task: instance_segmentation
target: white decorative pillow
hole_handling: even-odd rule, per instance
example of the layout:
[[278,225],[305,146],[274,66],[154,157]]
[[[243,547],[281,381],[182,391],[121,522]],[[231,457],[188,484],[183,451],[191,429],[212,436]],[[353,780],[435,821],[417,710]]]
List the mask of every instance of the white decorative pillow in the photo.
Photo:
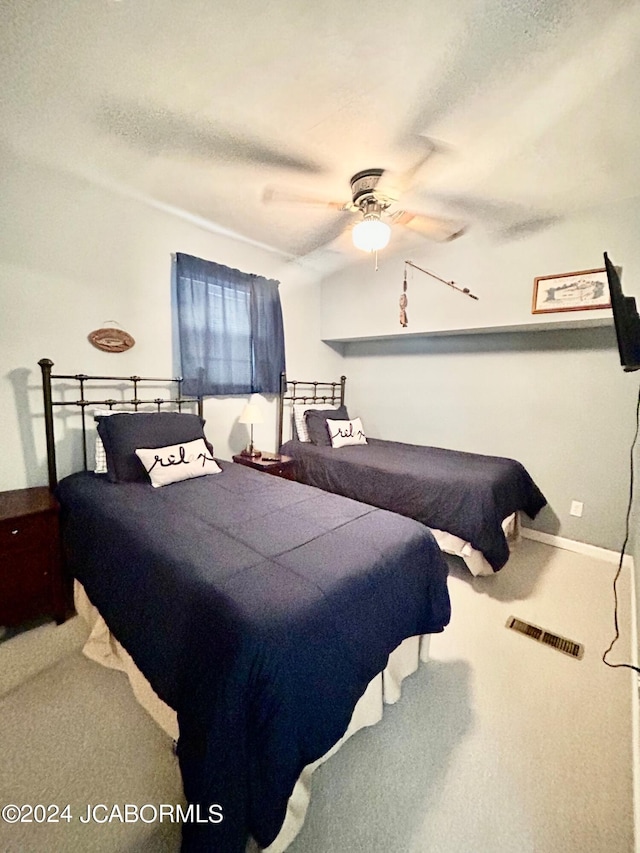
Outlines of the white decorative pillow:
[[184,480],[221,472],[220,468],[215,461],[204,440],[200,438],[192,441],[160,448],[142,448],[135,451],[150,478],[153,487],[159,487]]
[[327,419],[327,424],[330,435],[332,447],[336,448],[349,445],[367,444],[367,441],[360,417],[349,421]]
[[305,413],[310,410],[316,410],[337,409],[339,405],[329,403],[305,404],[293,404],[294,422],[298,439],[303,442],[310,442],[310,440],[305,419]]

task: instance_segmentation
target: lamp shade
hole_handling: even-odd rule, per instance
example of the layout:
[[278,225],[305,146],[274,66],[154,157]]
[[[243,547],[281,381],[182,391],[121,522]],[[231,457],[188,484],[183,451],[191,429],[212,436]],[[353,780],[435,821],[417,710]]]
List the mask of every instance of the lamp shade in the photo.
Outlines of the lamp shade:
[[390,238],[391,229],[389,225],[383,222],[378,218],[371,217],[365,219],[354,226],[352,233],[353,244],[361,250],[370,252],[380,250],[387,246]]
[[239,418],[239,423],[249,424],[263,423],[263,417],[260,409],[256,404],[248,403],[245,406]]

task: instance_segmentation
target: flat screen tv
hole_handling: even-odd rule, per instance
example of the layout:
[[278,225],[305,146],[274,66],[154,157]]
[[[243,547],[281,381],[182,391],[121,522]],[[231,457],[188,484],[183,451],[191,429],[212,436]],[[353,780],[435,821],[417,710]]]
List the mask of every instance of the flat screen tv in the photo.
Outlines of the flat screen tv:
[[611,303],[621,364],[625,371],[634,371],[640,369],[640,320],[636,306],[635,298],[624,296],[621,286],[620,279],[617,269],[611,262],[605,251],[604,258],[610,293]]

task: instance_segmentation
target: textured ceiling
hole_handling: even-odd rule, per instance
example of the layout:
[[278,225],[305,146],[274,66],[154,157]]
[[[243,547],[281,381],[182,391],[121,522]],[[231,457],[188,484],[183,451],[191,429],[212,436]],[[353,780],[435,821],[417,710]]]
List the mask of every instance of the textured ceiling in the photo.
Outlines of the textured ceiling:
[[340,258],[347,264],[356,251],[340,230],[358,219],[326,207],[263,202],[265,188],[275,186],[338,201],[350,199],[349,177],[363,168],[378,167],[403,172],[425,157],[427,136],[439,143],[401,199],[403,208],[451,216],[508,240],[543,227],[578,209],[640,195],[640,97],[640,3],[594,0],[485,2],[426,0],[320,0],[305,5],[282,1],[223,4],[197,0],[2,0],[0,141],[19,156],[159,205],[291,255]]

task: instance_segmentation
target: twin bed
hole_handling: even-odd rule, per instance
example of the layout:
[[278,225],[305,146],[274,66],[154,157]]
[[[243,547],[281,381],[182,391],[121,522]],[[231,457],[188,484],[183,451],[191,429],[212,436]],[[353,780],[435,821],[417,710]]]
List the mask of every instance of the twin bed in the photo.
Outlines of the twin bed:
[[[179,737],[177,750],[186,798],[200,817],[183,823],[183,851],[243,852],[249,843],[274,853],[285,850],[303,820],[310,771],[356,729],[380,719],[382,701],[396,701],[401,680],[426,657],[420,639],[444,629],[450,618],[446,563],[431,533],[420,523],[382,509],[215,459],[198,414],[159,411],[168,401],[180,410],[189,406],[179,390],[172,400],[140,398],[141,377],[97,377],[52,374],[52,362],[41,360],[50,483],[60,501],[66,566],[76,581],[82,609],[93,614],[93,656],[127,671],[152,714]],[[57,406],[80,406],[83,437],[90,433],[86,413],[103,406],[114,412],[122,405],[138,413],[106,417],[97,425],[107,456],[107,475],[84,470],[57,481],[54,412]],[[92,399],[92,378],[101,387],[112,381],[118,389],[118,399]],[[54,400],[52,381],[67,390]],[[95,641],[101,633],[104,641],[96,654]],[[132,381],[133,394],[123,390]]]
[[[523,466],[515,460],[432,447],[365,438],[360,420],[351,420],[345,406],[345,376],[338,382],[289,382],[282,375],[278,425],[278,444],[282,453],[295,459],[297,479],[301,482],[412,518],[429,527],[443,550],[461,557],[474,575],[492,575],[508,562],[510,540],[517,538],[519,513],[524,512],[533,519],[546,503],[545,498]],[[287,428],[293,437],[282,443]]]

